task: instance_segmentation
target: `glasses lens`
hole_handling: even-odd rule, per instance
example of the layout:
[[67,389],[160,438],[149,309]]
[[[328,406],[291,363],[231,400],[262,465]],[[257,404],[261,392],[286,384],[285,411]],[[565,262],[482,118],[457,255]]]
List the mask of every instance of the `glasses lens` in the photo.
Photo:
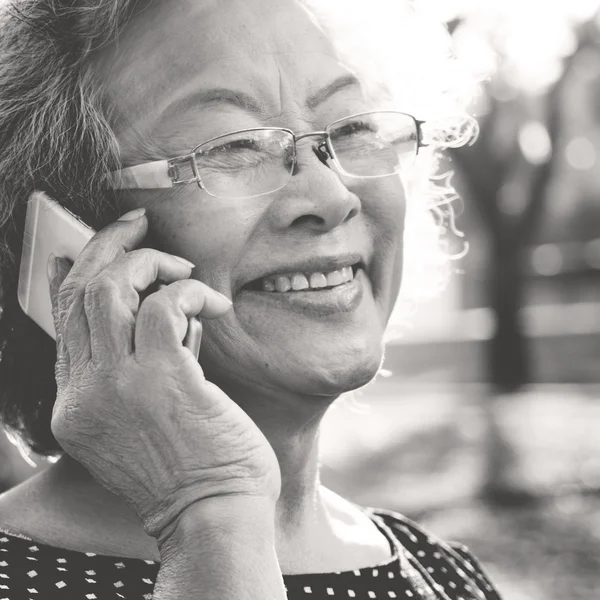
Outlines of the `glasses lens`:
[[289,132],[265,129],[235,133],[222,136],[197,148],[195,152],[196,164],[205,190],[213,196],[231,199],[257,196],[281,189],[289,181],[293,167],[293,137]]
[[416,155],[418,134],[416,122],[411,116],[397,112],[370,112],[338,121],[328,128],[332,149],[342,169],[349,175],[360,177],[375,177],[395,174],[411,163]]

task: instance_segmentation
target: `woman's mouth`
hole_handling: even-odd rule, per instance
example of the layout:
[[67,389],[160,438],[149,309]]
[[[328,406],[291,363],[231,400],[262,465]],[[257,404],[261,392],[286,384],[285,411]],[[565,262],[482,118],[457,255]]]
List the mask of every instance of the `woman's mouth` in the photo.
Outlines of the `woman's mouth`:
[[345,267],[327,273],[317,272],[300,272],[272,275],[257,279],[245,286],[250,291],[270,293],[287,293],[313,291],[319,291],[331,289],[352,282],[361,264],[357,263],[354,265]]
[[361,302],[366,289],[370,289],[370,282],[363,268],[358,263],[350,267],[346,267],[329,273],[299,273],[279,274],[259,279],[244,287],[240,299],[243,303],[244,298],[258,306],[269,307],[274,310],[282,309],[299,311],[304,314],[311,313],[321,316],[349,313],[357,309]]

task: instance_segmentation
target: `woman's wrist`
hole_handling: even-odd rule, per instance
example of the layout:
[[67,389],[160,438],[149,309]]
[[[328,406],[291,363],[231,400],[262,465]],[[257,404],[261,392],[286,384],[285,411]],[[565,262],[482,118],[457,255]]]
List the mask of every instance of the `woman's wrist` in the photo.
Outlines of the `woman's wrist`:
[[174,522],[170,524],[157,540],[160,556],[167,560],[171,554],[186,550],[191,545],[197,551],[203,551],[198,545],[204,543],[211,548],[227,539],[232,544],[237,539],[241,541],[250,535],[254,543],[269,545],[274,545],[275,535],[275,504],[269,498],[256,496],[224,496],[208,498],[193,504],[182,512]]
[[193,505],[182,514],[169,535],[160,545],[161,565],[153,597],[157,600],[172,600],[184,598],[196,598],[204,600],[221,600],[229,597],[238,600],[285,600],[286,596],[284,584],[275,549],[275,508],[271,500],[261,498],[226,497],[204,500]]

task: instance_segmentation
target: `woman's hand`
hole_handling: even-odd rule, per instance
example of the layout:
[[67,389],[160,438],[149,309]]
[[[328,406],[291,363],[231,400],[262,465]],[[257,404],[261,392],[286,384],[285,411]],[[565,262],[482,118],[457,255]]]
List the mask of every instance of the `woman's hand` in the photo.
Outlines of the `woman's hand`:
[[[182,513],[194,504],[210,498],[236,496],[268,499],[274,506],[280,491],[280,471],[273,449],[251,418],[218,387],[206,380],[197,359],[182,344],[190,317],[219,318],[231,308],[228,300],[203,283],[189,278],[192,264],[154,249],[135,249],[147,233],[147,218],[134,212],[132,220],[119,220],[95,235],[69,270],[65,260],[57,261],[58,272],[52,273],[50,286],[57,340],[56,376],[58,391],[52,419],[52,432],[63,449],[87,469],[105,487],[122,498],[138,514],[147,533],[160,541]],[[139,295],[158,279],[169,285],[141,300]]]

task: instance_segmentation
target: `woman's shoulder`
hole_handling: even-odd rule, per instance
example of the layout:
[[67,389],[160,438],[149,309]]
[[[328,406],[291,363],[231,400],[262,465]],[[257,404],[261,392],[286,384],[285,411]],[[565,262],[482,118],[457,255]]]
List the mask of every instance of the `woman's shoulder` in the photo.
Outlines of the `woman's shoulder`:
[[158,551],[155,541],[147,536],[136,522],[119,514],[111,519],[104,500],[100,493],[93,495],[94,489],[87,491],[81,486],[66,484],[51,474],[53,466],[33,476],[0,495],[0,529],[17,534],[49,546],[72,549],[81,552],[91,551],[101,555],[110,555],[153,560],[158,560]]
[[[490,599],[499,600],[500,596],[482,565],[466,545],[458,542],[442,540],[422,526],[400,513],[386,509],[370,507],[364,507],[368,514],[376,519],[381,519],[389,531],[400,544],[413,564],[420,566],[425,572],[435,580],[440,579],[457,578],[456,586],[462,583],[468,592],[475,583]],[[449,587],[456,587],[451,582]]]

